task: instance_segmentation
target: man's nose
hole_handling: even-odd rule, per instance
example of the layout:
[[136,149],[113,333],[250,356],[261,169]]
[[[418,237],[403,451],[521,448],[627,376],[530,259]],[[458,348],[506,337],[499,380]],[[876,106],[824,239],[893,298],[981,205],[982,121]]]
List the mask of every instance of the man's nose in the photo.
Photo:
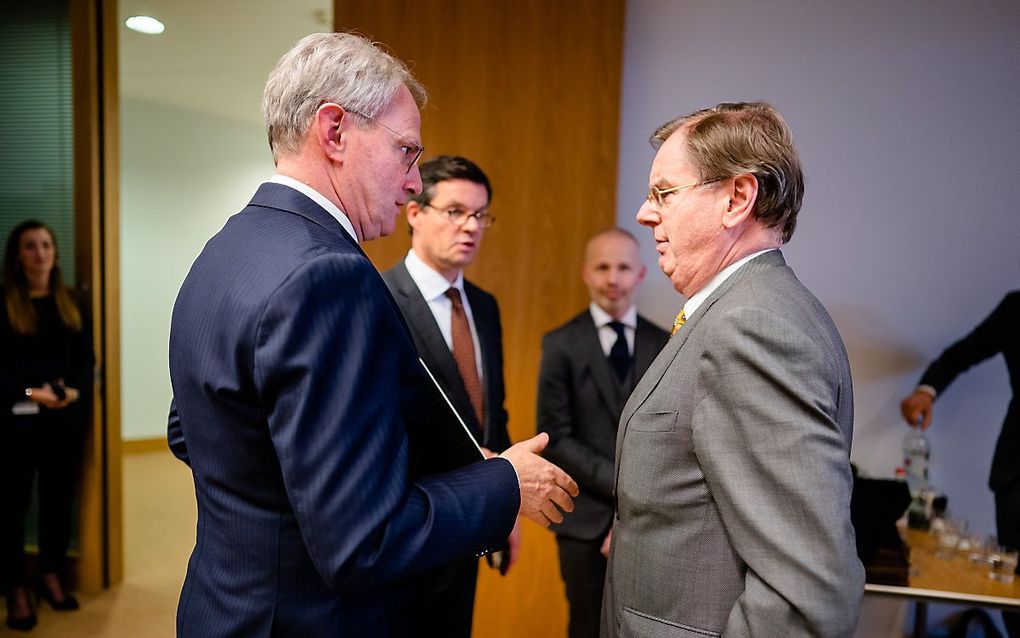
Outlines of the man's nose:
[[406,174],[403,187],[406,192],[413,196],[415,196],[421,193],[423,187],[419,168],[416,163],[407,174]]
[[650,227],[654,227],[660,223],[661,218],[658,212],[654,209],[650,203],[646,200],[637,211],[636,218],[639,224]]

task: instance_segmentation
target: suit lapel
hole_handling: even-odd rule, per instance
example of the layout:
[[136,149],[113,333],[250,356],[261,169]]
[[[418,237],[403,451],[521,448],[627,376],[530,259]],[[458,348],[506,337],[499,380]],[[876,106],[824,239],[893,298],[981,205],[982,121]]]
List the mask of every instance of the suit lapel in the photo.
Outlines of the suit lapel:
[[399,297],[398,304],[402,312],[406,314],[407,322],[422,357],[428,362],[450,396],[462,418],[479,433],[480,428],[456,364],[430,308],[401,260],[393,269]]
[[614,482],[614,495],[618,484],[622,446],[631,418],[658,385],[665,373],[679,353],[688,338],[721,297],[738,282],[766,268],[785,265],[785,261],[780,251],[776,250],[764,254],[745,264],[725,280],[705,301],[676,334],[672,336],[641,379],[624,408],[621,418],[617,439],[615,464],[616,468],[616,478]]
[[623,393],[616,375],[603,351],[597,328],[589,312],[584,312],[577,326],[577,339],[583,347],[579,349],[585,353],[585,362],[591,373],[598,392],[608,408],[614,411],[618,410],[623,399]]

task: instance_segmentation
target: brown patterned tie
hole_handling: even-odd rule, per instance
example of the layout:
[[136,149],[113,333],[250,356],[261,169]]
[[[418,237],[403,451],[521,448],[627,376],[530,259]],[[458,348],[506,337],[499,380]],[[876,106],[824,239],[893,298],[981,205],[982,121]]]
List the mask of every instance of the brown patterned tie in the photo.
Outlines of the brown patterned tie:
[[445,293],[452,303],[451,323],[452,335],[452,353],[483,434],[485,426],[483,407],[483,394],[476,363],[475,350],[470,327],[464,308],[459,290],[451,286]]

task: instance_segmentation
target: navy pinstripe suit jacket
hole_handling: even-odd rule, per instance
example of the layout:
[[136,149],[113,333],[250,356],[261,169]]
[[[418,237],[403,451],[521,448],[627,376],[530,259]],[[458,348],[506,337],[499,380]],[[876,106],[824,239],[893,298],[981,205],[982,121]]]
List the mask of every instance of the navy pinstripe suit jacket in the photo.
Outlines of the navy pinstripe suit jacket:
[[408,474],[409,434],[429,423],[414,407],[424,379],[411,338],[378,272],[333,217],[305,196],[289,187],[270,183],[261,185],[250,204],[207,243],[183,284],[174,307],[170,340],[170,371],[179,419],[171,417],[169,436],[174,453],[192,466],[198,503],[197,539],[179,604],[177,626],[180,636],[390,636],[414,633],[397,613],[416,572],[494,547],[508,536],[520,503],[515,472],[505,460],[484,461],[447,474],[416,479]]

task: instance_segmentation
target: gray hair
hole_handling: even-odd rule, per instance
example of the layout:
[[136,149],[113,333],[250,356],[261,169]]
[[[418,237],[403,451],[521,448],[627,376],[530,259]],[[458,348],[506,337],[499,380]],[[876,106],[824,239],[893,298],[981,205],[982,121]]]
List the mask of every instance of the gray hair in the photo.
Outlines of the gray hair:
[[358,115],[373,117],[383,110],[402,85],[408,88],[419,108],[423,108],[427,99],[426,90],[413,76],[405,64],[362,36],[351,33],[318,33],[306,36],[282,57],[268,77],[263,96],[262,111],[274,160],[278,162],[281,155],[296,154],[314,114],[323,102],[334,102]]

